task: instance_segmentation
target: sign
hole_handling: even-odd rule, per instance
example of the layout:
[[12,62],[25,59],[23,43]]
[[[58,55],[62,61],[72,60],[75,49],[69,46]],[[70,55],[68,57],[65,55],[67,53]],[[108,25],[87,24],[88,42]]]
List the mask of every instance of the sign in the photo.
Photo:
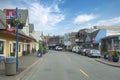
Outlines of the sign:
[[11,24],[7,22],[11,19],[14,18],[16,18],[16,10],[14,9],[6,9],[6,32],[11,32],[15,33],[16,29],[16,27],[15,26],[11,26]]

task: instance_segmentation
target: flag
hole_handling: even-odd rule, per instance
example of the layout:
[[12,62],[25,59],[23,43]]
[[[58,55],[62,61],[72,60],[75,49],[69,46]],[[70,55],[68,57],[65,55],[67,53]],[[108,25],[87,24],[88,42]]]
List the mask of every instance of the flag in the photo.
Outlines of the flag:
[[8,21],[13,18],[16,18],[16,10],[14,9],[6,9],[6,32],[15,32],[16,30],[15,25],[14,27],[9,24]]

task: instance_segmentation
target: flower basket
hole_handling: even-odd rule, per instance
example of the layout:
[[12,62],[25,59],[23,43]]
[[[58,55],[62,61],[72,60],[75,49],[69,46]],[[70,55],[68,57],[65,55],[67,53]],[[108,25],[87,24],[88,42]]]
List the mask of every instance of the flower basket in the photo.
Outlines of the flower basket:
[[8,20],[8,25],[9,23],[11,27],[16,27],[17,23],[18,25],[18,29],[23,29],[23,28],[25,25],[25,23],[24,23],[19,20],[15,18],[12,18]]

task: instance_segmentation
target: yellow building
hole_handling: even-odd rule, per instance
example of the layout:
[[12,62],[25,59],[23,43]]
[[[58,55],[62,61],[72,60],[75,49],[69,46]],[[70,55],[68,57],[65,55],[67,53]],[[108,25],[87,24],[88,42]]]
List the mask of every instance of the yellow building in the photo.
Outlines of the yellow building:
[[[18,41],[18,55],[19,57],[26,54],[30,54],[32,53],[32,49],[35,48],[36,48],[36,41],[30,33],[32,33],[32,31],[30,31],[30,27],[31,27],[29,24],[28,14],[28,10],[24,9],[20,9],[18,10],[20,17],[20,19],[21,21],[26,23],[24,28],[19,30],[18,33],[18,38],[19,36]],[[0,11],[0,56],[8,57],[11,56],[15,56],[16,52],[16,34],[14,33],[6,32],[6,20],[5,11]],[[32,27],[34,27],[33,25]]]

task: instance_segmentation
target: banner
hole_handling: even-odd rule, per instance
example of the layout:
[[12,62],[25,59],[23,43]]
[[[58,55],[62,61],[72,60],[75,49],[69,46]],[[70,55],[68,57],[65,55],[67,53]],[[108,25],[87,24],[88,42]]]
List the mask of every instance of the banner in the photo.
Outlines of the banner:
[[16,27],[12,25],[10,25],[12,24],[8,22],[11,22],[9,20],[13,18],[15,19],[16,17],[16,10],[14,9],[6,9],[6,32],[11,32],[15,33],[16,29]]

